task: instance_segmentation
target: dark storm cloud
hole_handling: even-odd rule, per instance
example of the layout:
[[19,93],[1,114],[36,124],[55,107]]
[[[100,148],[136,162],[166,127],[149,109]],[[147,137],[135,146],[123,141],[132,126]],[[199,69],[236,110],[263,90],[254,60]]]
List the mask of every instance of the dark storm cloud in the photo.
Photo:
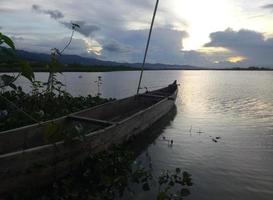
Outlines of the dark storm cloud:
[[225,47],[236,48],[239,46],[244,47],[256,45],[264,44],[265,40],[263,35],[261,33],[254,31],[242,29],[237,32],[229,28],[224,31],[220,31],[216,32],[210,34],[210,39],[212,40],[208,43],[204,45],[207,47]]
[[155,2],[157,1],[145,0],[126,0],[126,1],[128,4],[129,5],[133,8],[139,7],[142,8],[150,9],[154,7],[155,6]]
[[[22,39],[17,37],[17,39],[13,41],[17,44],[16,45],[17,49],[22,49],[33,52],[39,52],[48,54],[50,53],[50,49],[55,48],[62,49],[67,43],[70,39],[69,37],[65,37],[59,40],[54,40],[54,38],[48,38],[44,40],[37,40],[29,38],[24,38]],[[65,54],[78,55],[82,55],[86,53],[86,44],[84,40],[75,38],[72,41],[70,46],[66,49]]]
[[180,60],[182,60],[177,64],[185,65],[202,66],[212,66],[212,62],[210,62],[206,55],[200,52],[193,50],[186,51],[182,50],[181,51],[181,56]]
[[113,40],[113,41],[108,42],[104,44],[103,45],[102,47],[104,51],[106,51],[114,53],[129,53],[130,51],[130,47],[129,47],[125,45],[120,44],[119,42]]
[[2,13],[10,11],[9,10],[4,8],[0,8],[0,12]]
[[[88,6],[83,6],[79,3],[70,8],[58,6],[56,10],[54,9],[55,13],[60,13],[59,17],[56,15],[50,17],[71,30],[71,19],[67,13],[73,16],[77,16],[73,22],[80,25],[80,29],[75,30],[86,37],[90,39],[87,48],[83,46],[89,52],[93,52],[90,46],[94,45],[96,51],[96,44],[102,49],[99,55],[101,59],[119,61],[138,62],[142,61],[153,9],[155,5],[155,1],[151,0],[122,0],[122,4],[120,0],[105,0],[103,1],[96,1],[92,2],[92,9]],[[187,33],[179,30],[186,25],[185,21],[179,18],[163,6],[159,8],[148,56],[148,62],[179,63],[187,63],[187,59],[194,53],[188,51],[183,55],[181,51],[183,48],[183,39],[187,37]],[[49,8],[55,8],[48,4],[49,7],[38,5],[32,5],[32,9],[39,13],[49,15]],[[201,59],[196,59],[198,52],[190,60],[192,61]],[[49,41],[50,44],[54,46],[54,42]],[[115,8],[108,6],[114,4]]]
[[64,16],[62,12],[58,10],[54,10],[44,9],[40,6],[35,4],[31,6],[33,7],[32,8],[35,12],[42,13],[48,15],[52,18],[56,20],[59,19],[63,18]]
[[267,4],[261,7],[264,9],[269,9],[273,11],[273,4]]
[[[180,31],[171,29],[163,28],[155,28],[152,35],[151,41],[147,58],[147,62],[155,63],[158,62],[163,63],[182,64],[187,63],[190,59],[191,64],[199,62],[202,58],[197,58],[199,54],[198,52],[184,52],[184,56],[182,51],[183,47],[183,39],[187,38],[188,34],[184,31]],[[132,30],[112,32],[105,38],[114,38],[110,42],[105,39],[103,40],[99,40],[99,43],[103,45],[102,55],[105,59],[116,60],[131,62],[141,62],[143,58],[148,32],[150,30],[144,29],[142,30]]]
[[251,62],[254,64],[259,64],[272,65],[273,61],[273,38],[266,39],[262,33],[254,31],[248,30],[243,29],[238,31],[235,31],[231,29],[226,29],[228,30],[211,33],[210,36],[211,41],[204,46],[207,47],[223,47],[229,49],[235,53],[239,56],[243,56],[247,58]]
[[[95,25],[87,24],[86,22],[82,21],[73,21],[73,23],[77,24],[81,27],[76,29],[76,31],[77,31],[83,35],[87,37],[91,36],[91,34],[101,29],[99,27]],[[67,22],[59,22],[68,28],[71,28],[71,23]]]
[[[72,26],[71,22],[58,21],[60,20],[58,19],[64,18],[64,14],[58,10],[53,10],[45,9],[41,8],[41,6],[34,4],[33,6],[32,4],[32,9],[37,12],[40,13],[42,13],[48,15],[52,18],[56,20],[61,24],[70,29],[72,28]],[[76,31],[77,31],[83,35],[87,37],[91,35],[94,32],[99,30],[99,27],[95,25],[91,25],[86,23],[85,21],[80,20],[78,21],[73,21],[73,23],[77,24],[81,27],[76,29]]]
[[[1,7],[0,8],[0,14],[5,13],[10,13],[15,11],[17,10],[13,8]],[[1,6],[1,5],[0,4],[0,6]]]

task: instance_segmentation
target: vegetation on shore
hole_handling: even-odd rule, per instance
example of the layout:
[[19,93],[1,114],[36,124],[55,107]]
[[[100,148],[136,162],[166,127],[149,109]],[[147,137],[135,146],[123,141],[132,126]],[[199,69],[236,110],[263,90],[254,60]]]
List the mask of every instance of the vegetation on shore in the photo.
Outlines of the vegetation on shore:
[[[78,64],[74,63],[76,64],[60,64],[59,70],[57,71],[62,72],[104,72],[125,71],[138,71],[141,69],[139,68],[130,66],[122,65],[114,65],[116,66],[108,65],[88,65]],[[161,68],[163,67],[157,68],[155,67],[151,68],[147,67],[143,70],[208,70],[219,71],[217,70],[226,71],[272,71],[273,69],[268,67],[250,66],[252,67],[245,67],[247,68],[242,67],[222,68],[217,68],[195,67],[169,67]],[[17,63],[0,63],[0,73],[13,72],[20,72],[21,70],[20,65]],[[29,64],[34,72],[49,72],[48,68],[46,67],[48,63],[30,62]]]
[[[122,65],[118,66],[95,65],[91,65],[71,64],[65,65],[61,63],[58,71],[61,72],[101,72],[120,71],[138,71],[139,69],[140,68],[136,68]],[[0,73],[3,72],[20,72],[20,66],[16,63],[0,63]],[[33,62],[29,64],[34,72],[49,72],[49,71],[46,66],[48,65],[45,63],[41,63]]]

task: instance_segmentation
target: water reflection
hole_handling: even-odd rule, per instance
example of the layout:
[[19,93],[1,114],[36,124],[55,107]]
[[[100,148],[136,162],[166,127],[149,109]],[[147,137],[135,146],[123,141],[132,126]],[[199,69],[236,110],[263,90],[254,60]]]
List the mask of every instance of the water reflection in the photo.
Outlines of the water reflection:
[[136,154],[137,155],[142,155],[140,154],[147,151],[148,146],[152,145],[156,145],[156,139],[163,133],[166,128],[166,127],[171,126],[175,117],[177,113],[177,108],[175,105],[169,112],[168,114],[163,117],[140,135],[138,137],[134,138],[134,140],[128,144],[130,149],[134,151]]

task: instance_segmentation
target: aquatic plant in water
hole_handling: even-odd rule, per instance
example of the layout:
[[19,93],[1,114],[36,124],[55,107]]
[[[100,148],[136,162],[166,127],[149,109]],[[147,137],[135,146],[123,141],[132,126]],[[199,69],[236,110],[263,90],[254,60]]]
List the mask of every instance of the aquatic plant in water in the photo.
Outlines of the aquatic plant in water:
[[69,175],[63,178],[58,180],[45,190],[39,191],[35,199],[47,200],[64,199],[101,199],[105,200],[122,199],[128,199],[130,193],[133,197],[135,194],[135,190],[146,192],[154,189],[154,199],[163,200],[171,200],[182,199],[190,194],[189,188],[193,185],[191,177],[189,173],[177,168],[173,171],[163,171],[161,175],[155,177],[149,168],[144,167],[141,163],[135,161],[135,154],[131,151],[121,146],[117,146],[109,150],[95,155],[89,156],[84,160],[80,166]]

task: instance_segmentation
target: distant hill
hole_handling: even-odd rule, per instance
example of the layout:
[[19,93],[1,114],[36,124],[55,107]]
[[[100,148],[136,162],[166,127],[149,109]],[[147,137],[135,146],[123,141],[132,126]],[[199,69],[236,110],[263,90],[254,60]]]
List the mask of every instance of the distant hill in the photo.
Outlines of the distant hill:
[[[121,63],[109,61],[105,61],[93,58],[89,58],[76,55],[63,55],[59,57],[59,61],[63,64],[69,64],[91,65],[104,66],[113,66],[111,67],[118,66],[126,66],[135,68],[139,68],[141,67],[141,63]],[[42,63],[46,63],[50,61],[50,56],[49,54],[39,53],[30,52],[22,50],[17,50],[17,56],[22,59],[34,62]],[[185,65],[170,65],[158,63],[154,64],[147,63],[146,65],[145,63],[145,69],[198,69],[201,67],[197,67]]]
[[[91,65],[121,65],[119,64],[114,62],[106,61],[102,61],[97,59],[91,58],[83,57],[76,55],[63,55],[59,57],[59,61],[63,64],[72,64]],[[46,63],[50,61],[50,56],[49,54],[39,53],[30,52],[22,50],[17,50],[17,55],[18,57],[29,61],[33,61],[37,62]]]
[[[143,63],[122,63],[109,61],[105,61],[94,58],[83,57],[76,55],[63,55],[58,58],[63,67],[60,71],[69,71],[73,72],[77,71],[90,72],[113,71],[124,71],[139,70],[142,64]],[[145,70],[231,70],[233,71],[238,70],[243,71],[241,70],[248,71],[273,71],[273,67],[252,66],[240,68],[240,67],[219,68],[211,67],[201,67],[186,65],[174,65],[157,63],[151,64],[153,63],[145,63]],[[17,50],[17,56],[22,59],[29,61],[31,65],[35,71],[47,71],[47,68],[45,68],[45,65],[50,62],[50,54],[29,52],[24,50]],[[0,72],[9,72],[16,71],[20,70],[18,66],[14,65],[14,63],[2,62],[0,60]]]

